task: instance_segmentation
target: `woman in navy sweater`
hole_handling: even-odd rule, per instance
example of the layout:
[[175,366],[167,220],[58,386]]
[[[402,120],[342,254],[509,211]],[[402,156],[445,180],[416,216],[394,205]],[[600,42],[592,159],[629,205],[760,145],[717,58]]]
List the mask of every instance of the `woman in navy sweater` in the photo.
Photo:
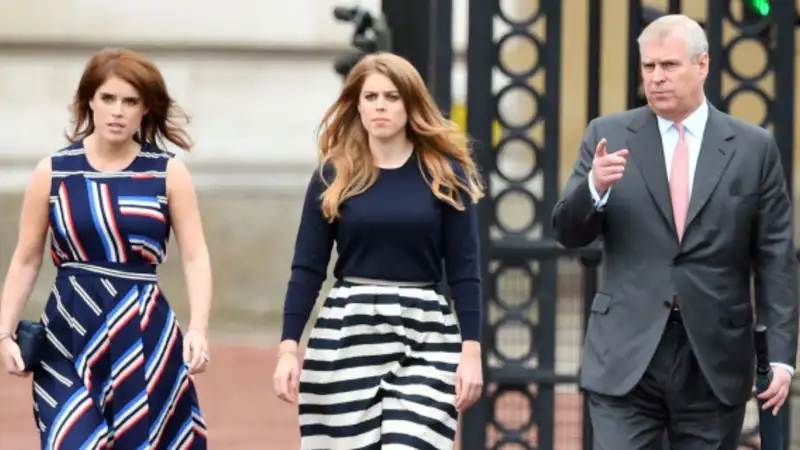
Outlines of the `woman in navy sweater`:
[[[381,53],[366,56],[350,73],[340,96],[321,122],[320,165],[311,178],[305,199],[285,301],[283,330],[274,382],[277,395],[289,403],[298,401],[302,449],[362,449],[397,444],[417,449],[452,449],[459,413],[479,399],[483,385],[480,351],[481,283],[475,203],[483,196],[483,188],[470,154],[467,138],[443,118],[414,67],[396,55]],[[334,286],[327,297],[311,332],[301,371],[296,348],[324,281],[334,242],[337,250]],[[452,292],[455,316],[447,300],[436,290],[444,274]]]

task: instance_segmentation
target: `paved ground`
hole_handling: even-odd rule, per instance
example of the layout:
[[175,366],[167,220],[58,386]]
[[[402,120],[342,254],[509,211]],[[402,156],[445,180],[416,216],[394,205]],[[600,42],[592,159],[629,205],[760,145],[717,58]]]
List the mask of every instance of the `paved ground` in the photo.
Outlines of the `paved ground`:
[[[214,338],[212,342],[213,367],[209,372],[197,378],[199,393],[209,427],[211,449],[252,450],[289,450],[298,448],[297,421],[294,408],[277,400],[272,393],[271,378],[274,367],[276,349],[263,344],[267,339],[261,339],[257,342],[227,338]],[[21,380],[7,375],[0,375],[0,450],[32,450],[38,448],[38,441],[31,417],[30,396],[30,379]],[[580,408],[578,396],[566,394],[558,397],[557,436],[559,450],[580,449]],[[504,412],[503,425],[517,428],[519,419],[528,417],[521,399],[508,397],[495,406]],[[535,428],[525,435],[535,442]],[[489,430],[489,440],[496,434]]]
[[[277,400],[272,394],[271,379],[276,354],[274,347],[216,339],[212,341],[212,370],[196,378],[201,403],[209,428],[211,449],[261,450],[285,450],[298,448],[297,421],[292,407]],[[31,450],[39,447],[31,418],[30,395],[30,379],[21,380],[10,376],[0,376],[0,450]]]
[[[291,450],[299,447],[295,408],[277,400],[272,393],[271,380],[277,348],[264,344],[276,342],[272,337],[248,338],[214,337],[212,341],[213,368],[209,372],[196,379],[210,434],[210,450]],[[31,417],[30,396],[30,379],[20,379],[0,374],[0,450],[31,450],[39,448],[36,434]],[[556,396],[556,448],[560,450],[581,449],[581,403],[579,395],[565,393]],[[494,405],[500,414],[500,425],[510,429],[518,428],[530,419],[530,408],[522,396],[506,395]],[[497,432],[489,428],[487,432],[487,449],[496,444]],[[522,433],[525,439],[533,443],[537,442],[536,427]],[[501,447],[510,449],[523,448],[513,444]]]

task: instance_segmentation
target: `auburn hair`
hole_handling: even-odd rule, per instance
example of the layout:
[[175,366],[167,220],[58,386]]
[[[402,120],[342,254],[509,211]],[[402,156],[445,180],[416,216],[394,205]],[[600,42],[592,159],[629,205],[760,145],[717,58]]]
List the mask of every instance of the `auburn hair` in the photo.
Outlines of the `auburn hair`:
[[87,63],[74,96],[71,108],[73,127],[72,132],[67,135],[69,142],[74,143],[93,133],[95,129],[92,113],[89,104],[99,88],[111,77],[116,77],[132,85],[138,92],[147,111],[142,120],[139,132],[133,137],[138,143],[148,142],[158,146],[168,140],[185,151],[189,151],[192,146],[189,136],[182,126],[177,123],[177,119],[182,119],[185,125],[189,123],[189,118],[169,95],[164,78],[154,63],[139,53],[125,49],[103,49],[95,54]]
[[[419,156],[419,169],[435,196],[458,210],[464,210],[466,201],[476,202],[484,196],[482,181],[472,158],[469,140],[456,124],[444,118],[428,91],[422,78],[416,69],[406,59],[391,53],[382,52],[367,55],[349,72],[339,97],[323,117],[319,129],[319,174],[325,186],[321,198],[321,210],[330,223],[339,217],[339,207],[345,201],[366,191],[376,180],[380,170],[375,166],[368,144],[368,137],[359,117],[358,105],[363,85],[368,76],[378,73],[386,76],[396,87],[403,102],[408,118],[406,133]],[[454,170],[454,162],[463,168],[463,176],[458,176]],[[333,167],[333,173],[326,173],[326,167]],[[462,193],[468,194],[469,199],[462,198]]]

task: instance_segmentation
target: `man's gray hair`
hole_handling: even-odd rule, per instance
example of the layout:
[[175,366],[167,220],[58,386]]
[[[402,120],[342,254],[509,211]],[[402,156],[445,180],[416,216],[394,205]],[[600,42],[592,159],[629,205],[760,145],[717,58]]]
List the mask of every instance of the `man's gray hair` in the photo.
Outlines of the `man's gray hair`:
[[696,62],[702,54],[708,52],[709,45],[707,37],[703,29],[696,21],[685,15],[679,14],[663,15],[646,26],[637,39],[641,55],[643,44],[659,42],[666,38],[675,36],[684,38],[687,54],[692,61]]

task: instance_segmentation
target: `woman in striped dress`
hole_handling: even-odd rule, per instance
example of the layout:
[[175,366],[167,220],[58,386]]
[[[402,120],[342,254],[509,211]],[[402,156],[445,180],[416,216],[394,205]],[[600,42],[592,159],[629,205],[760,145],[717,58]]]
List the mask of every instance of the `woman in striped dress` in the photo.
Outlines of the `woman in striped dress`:
[[[381,53],[366,56],[350,73],[341,94],[322,121],[320,169],[313,174],[306,194],[285,301],[283,335],[273,382],[278,396],[288,402],[299,401],[301,448],[330,450],[396,448],[447,450],[453,447],[458,414],[477,400],[483,390],[480,348],[481,284],[475,202],[484,194],[464,136],[443,119],[414,66],[396,55]],[[324,280],[334,241],[337,247],[334,288],[330,291],[312,329],[301,371],[296,348]],[[442,276],[442,261],[453,298],[455,313],[437,288]]]
[[[206,369],[209,360],[206,334],[211,294],[210,267],[193,188],[184,165],[154,144],[163,137],[187,151],[190,147],[187,137],[172,120],[173,106],[158,69],[140,55],[127,51],[106,50],[95,55],[86,67],[73,103],[75,128],[70,145],[45,159],[36,167],[23,204],[18,243],[6,277],[0,305],[0,356],[8,372],[21,377],[33,373],[34,416],[43,449],[206,449],[206,430],[191,376]],[[37,276],[48,231],[50,235],[50,253],[58,273],[41,318],[46,330],[46,339],[39,364],[25,368],[13,332]],[[178,327],[176,317],[159,287],[156,275],[156,266],[164,261],[171,227],[176,234],[189,286],[192,318],[185,336]]]

